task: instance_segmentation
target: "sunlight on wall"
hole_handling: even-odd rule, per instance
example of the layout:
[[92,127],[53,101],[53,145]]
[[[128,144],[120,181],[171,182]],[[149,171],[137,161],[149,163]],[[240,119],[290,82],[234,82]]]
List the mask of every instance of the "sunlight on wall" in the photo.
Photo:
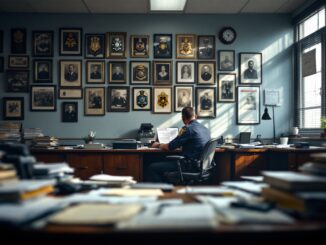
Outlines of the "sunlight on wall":
[[176,126],[174,125],[178,124],[182,122],[181,115],[181,113],[178,113],[174,115],[166,121],[157,126],[159,128],[166,128]]
[[290,33],[287,33],[281,38],[274,42],[263,50],[261,51],[263,54],[263,64],[267,63],[270,60],[274,57],[279,54],[287,48],[291,46],[293,42],[292,38]]

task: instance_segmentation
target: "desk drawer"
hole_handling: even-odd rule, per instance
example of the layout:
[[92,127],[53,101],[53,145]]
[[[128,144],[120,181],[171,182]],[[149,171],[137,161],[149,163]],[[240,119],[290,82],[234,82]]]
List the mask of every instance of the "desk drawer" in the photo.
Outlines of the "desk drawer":
[[245,175],[260,175],[260,172],[267,169],[267,165],[268,161],[266,154],[262,153],[236,153],[235,156],[235,178],[240,178],[240,176]]
[[142,180],[142,159],[141,154],[135,154],[121,153],[123,154],[116,153],[112,153],[110,154],[104,154],[103,157],[103,168],[104,174],[116,175],[127,176],[133,176],[135,180],[140,181]]
[[70,166],[74,168],[75,170],[75,176],[80,178],[84,180],[87,179],[93,175],[97,174],[101,174],[102,170],[102,156],[99,154],[79,153],[68,153],[66,159]]

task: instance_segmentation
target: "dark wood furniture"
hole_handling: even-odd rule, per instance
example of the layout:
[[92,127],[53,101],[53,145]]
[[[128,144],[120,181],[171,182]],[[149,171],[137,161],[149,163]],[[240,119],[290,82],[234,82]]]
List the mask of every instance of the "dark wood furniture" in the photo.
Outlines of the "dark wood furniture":
[[[133,176],[136,181],[143,181],[144,169],[151,163],[165,159],[166,155],[179,153],[178,151],[172,152],[166,152],[156,149],[118,150],[107,149],[101,150],[88,150],[40,149],[32,149],[32,154],[40,161],[48,163],[64,161],[68,162],[75,170],[75,176],[84,179],[88,179],[92,175],[102,173],[116,175],[128,175]],[[216,183],[226,180],[232,180],[237,179],[242,175],[257,175],[263,170],[297,170],[300,165],[309,160],[310,153],[326,152],[326,148],[295,149],[293,148],[273,148],[251,149],[228,149],[216,148],[215,159],[217,164],[215,180]]]

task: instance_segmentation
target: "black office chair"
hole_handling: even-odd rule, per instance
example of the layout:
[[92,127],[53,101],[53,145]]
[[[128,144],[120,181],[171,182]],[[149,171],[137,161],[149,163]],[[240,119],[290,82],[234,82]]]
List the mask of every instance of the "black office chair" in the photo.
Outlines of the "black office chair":
[[217,145],[218,139],[211,139],[205,146],[201,155],[198,160],[191,159],[187,159],[183,156],[175,155],[171,156],[167,156],[167,159],[176,160],[178,167],[178,171],[164,173],[164,176],[168,182],[177,185],[192,185],[205,184],[209,183],[215,167],[216,165],[214,161],[215,150]]

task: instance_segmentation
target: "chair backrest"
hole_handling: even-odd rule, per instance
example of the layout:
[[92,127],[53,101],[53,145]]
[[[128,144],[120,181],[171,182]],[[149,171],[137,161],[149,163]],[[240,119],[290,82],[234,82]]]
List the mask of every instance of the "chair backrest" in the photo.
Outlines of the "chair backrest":
[[203,170],[209,169],[210,168],[212,163],[214,159],[215,151],[218,141],[218,139],[216,138],[209,140],[206,144],[204,148],[200,158],[201,164],[202,165],[201,168]]

